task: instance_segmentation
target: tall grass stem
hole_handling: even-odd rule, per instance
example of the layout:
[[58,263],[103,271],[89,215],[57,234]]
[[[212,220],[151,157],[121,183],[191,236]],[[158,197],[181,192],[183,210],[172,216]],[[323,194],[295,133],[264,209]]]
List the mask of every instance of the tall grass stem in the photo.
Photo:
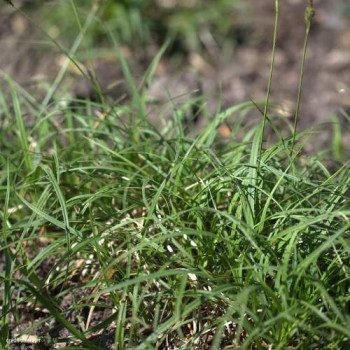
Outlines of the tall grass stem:
[[267,91],[263,114],[263,124],[260,138],[258,156],[257,175],[259,174],[261,157],[262,153],[262,148],[265,128],[266,126],[267,116],[270,98],[272,84],[274,67],[275,61],[276,46],[278,30],[279,14],[279,0],[275,0],[275,11],[274,30],[272,46],[271,61]]
[[300,108],[302,91],[304,74],[306,58],[308,44],[310,31],[312,22],[312,18],[314,15],[313,1],[309,0],[309,4],[307,8],[306,7],[305,18],[306,24],[302,56],[302,60],[301,65],[299,82],[297,98],[296,105],[296,110],[294,119],[294,123],[292,141],[291,150],[290,154],[292,154],[294,150],[296,138],[297,127],[299,122],[300,112]]

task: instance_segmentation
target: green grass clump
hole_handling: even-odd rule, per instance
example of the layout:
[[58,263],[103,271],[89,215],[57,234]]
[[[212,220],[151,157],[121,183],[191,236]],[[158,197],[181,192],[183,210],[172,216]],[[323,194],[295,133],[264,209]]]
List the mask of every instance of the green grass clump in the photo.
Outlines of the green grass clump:
[[[303,152],[303,146],[312,140],[312,134],[296,132],[297,121],[289,137],[283,138],[273,125],[268,110],[273,68],[274,48],[266,102],[244,102],[208,118],[207,126],[193,137],[184,126],[199,99],[189,99],[181,104],[171,100],[168,109],[152,110],[147,101],[147,93],[162,51],[155,58],[143,81],[142,89],[136,85],[114,37],[117,53],[132,95],[129,103],[122,106],[110,106],[103,102],[55,100],[55,94],[67,69],[63,67],[41,104],[9,79],[0,92],[0,111],[2,118],[0,141],[0,213],[2,220],[0,257],[1,305],[0,348],[9,348],[10,341],[21,335],[34,334],[47,344],[65,343],[69,348],[106,349],[99,336],[104,335],[119,349],[287,349],[347,349],[350,336],[350,272],[349,268],[350,228],[349,163],[342,163],[341,131],[335,117],[333,151],[337,162],[327,159],[327,150],[308,157]],[[254,125],[245,121],[248,110],[259,110],[264,105],[262,122]],[[270,123],[278,141],[264,142],[264,129]],[[229,119],[233,122],[230,136],[224,140],[219,128]],[[82,33],[68,55],[72,58],[82,39]],[[149,121],[150,113],[157,115],[158,126]],[[301,98],[302,73],[297,105]],[[275,49],[278,18],[276,11]],[[211,115],[202,107],[203,116]]]
[[[277,348],[343,348],[350,336],[349,257],[350,197],[347,189],[350,178],[349,165],[326,164],[317,156],[307,158],[300,156],[290,159],[291,138],[273,144],[263,151],[257,180],[251,180],[251,155],[258,147],[255,135],[260,126],[245,128],[242,122],[245,111],[256,106],[246,103],[219,113],[202,133],[194,139],[187,136],[182,127],[180,106],[173,117],[164,122],[164,128],[156,128],[145,120],[135,123],[132,109],[87,103],[83,110],[73,112],[62,103],[54,104],[44,118],[26,98],[12,91],[14,104],[30,109],[37,121],[23,133],[21,129],[21,109],[16,107],[16,119],[6,118],[6,127],[2,128],[0,188],[3,244],[1,250],[6,268],[0,276],[3,282],[2,347],[8,334],[9,315],[15,315],[10,327],[19,321],[25,305],[33,305],[49,311],[24,330],[25,334],[51,319],[62,325],[88,348],[94,349],[91,338],[100,331],[112,330],[118,348],[224,348],[231,345],[244,349],[256,346],[261,349],[272,345]],[[229,142],[223,144],[216,127],[233,115],[237,117]],[[90,325],[96,312],[109,315]],[[5,96],[1,106],[2,112],[11,113]],[[60,306],[66,298],[72,298],[67,308]],[[240,142],[237,135],[244,135]],[[68,318],[73,312],[75,319]]]
[[[92,6],[98,7],[98,13],[86,36],[85,40],[94,47],[108,46],[109,30],[113,30],[114,34],[122,44],[147,52],[155,52],[147,49],[161,44],[169,37],[174,38],[173,53],[184,54],[195,51],[201,51],[217,49],[226,45],[232,46],[238,41],[242,40],[242,31],[239,24],[239,7],[242,1],[236,0],[196,0],[192,1],[172,0],[132,0],[114,1],[80,0],[54,1],[29,4],[29,10],[35,9],[32,14],[40,19],[40,25],[57,39],[67,42],[74,40],[77,30],[75,15],[83,22]],[[72,7],[77,8],[77,13],[73,15]]]

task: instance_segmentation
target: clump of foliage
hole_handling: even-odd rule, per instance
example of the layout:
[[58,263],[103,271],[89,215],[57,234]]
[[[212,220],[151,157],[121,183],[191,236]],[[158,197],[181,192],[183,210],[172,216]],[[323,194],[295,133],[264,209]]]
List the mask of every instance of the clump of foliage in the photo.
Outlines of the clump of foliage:
[[[272,124],[278,140],[269,144],[263,140],[265,124],[272,122],[267,112],[273,67],[272,63],[267,97],[265,102],[246,102],[218,112],[209,118],[206,128],[192,137],[184,128],[186,117],[198,100],[189,98],[182,104],[169,103],[169,110],[155,111],[160,121],[156,127],[149,121],[147,96],[159,55],[154,60],[144,79],[148,83],[138,90],[115,39],[115,47],[132,93],[130,103],[119,107],[85,101],[73,108],[66,101],[54,98],[55,88],[51,87],[43,103],[39,103],[8,78],[9,92],[0,92],[0,110],[3,117],[0,139],[0,214],[2,218],[2,244],[0,248],[2,291],[0,345],[6,349],[9,337],[19,336],[14,330],[22,322],[21,334],[36,333],[47,345],[59,342],[89,349],[105,349],[99,335],[108,335],[116,349],[152,349],[299,348],[347,348],[350,337],[350,254],[350,228],[349,163],[342,163],[341,130],[337,127],[333,149],[338,161],[325,158],[333,151],[318,153],[308,157],[303,154],[303,146],[313,140],[307,132],[296,134],[296,125],[290,136],[283,138]],[[256,125],[244,122],[247,110],[262,108],[263,121]],[[229,118],[233,119],[232,131],[224,142],[219,132],[220,126]],[[27,315],[36,312],[34,321]],[[301,78],[298,101],[300,105]]]
[[[228,39],[233,43],[235,39],[235,34],[239,35],[236,24],[238,1],[218,0],[190,1],[156,0],[126,0],[122,1],[98,1],[99,12],[95,22],[90,28],[88,35],[90,42],[95,45],[105,42],[111,29],[120,42],[135,47],[144,47],[154,44],[162,44],[166,38],[171,37],[175,40],[176,44],[174,48],[175,52],[184,53],[195,50],[205,49],[206,45],[222,45]],[[43,5],[40,13],[41,25],[48,29],[54,27],[54,32],[66,40],[76,32],[76,22],[72,13],[72,3],[68,1],[57,6],[57,2],[50,2]],[[74,5],[78,10],[79,17],[83,19],[96,0],[77,0]]]
[[[239,116],[248,108],[255,108],[250,102],[219,113],[196,139],[191,138],[183,131],[181,109],[159,130],[143,119],[135,122],[133,108],[88,104],[85,109],[75,113],[57,103],[44,118],[25,96],[12,91],[16,119],[11,118],[11,108],[2,98],[1,111],[6,113],[6,128],[2,128],[0,192],[3,223],[1,255],[6,266],[1,275],[3,282],[3,344],[9,326],[9,314],[21,315],[24,306],[29,310],[34,305],[49,313],[36,319],[34,328],[51,318],[50,332],[41,334],[57,338],[61,324],[88,348],[99,348],[91,343],[100,332],[112,331],[118,350],[129,347],[143,349],[158,347],[219,348],[235,344],[245,349],[253,345],[261,348],[274,344],[279,347],[325,347],[342,348],[349,338],[349,230],[350,226],[349,165],[327,164],[319,157],[288,156],[292,138],[281,140],[263,150],[257,179],[253,176],[256,166],[258,126],[245,129]],[[220,139],[216,128],[230,116],[237,116],[234,130],[225,146]],[[36,116],[36,125],[24,127],[19,102]],[[95,314],[109,316],[90,323]],[[242,133],[246,135],[241,142],[236,137]],[[68,298],[68,306],[62,306]]]

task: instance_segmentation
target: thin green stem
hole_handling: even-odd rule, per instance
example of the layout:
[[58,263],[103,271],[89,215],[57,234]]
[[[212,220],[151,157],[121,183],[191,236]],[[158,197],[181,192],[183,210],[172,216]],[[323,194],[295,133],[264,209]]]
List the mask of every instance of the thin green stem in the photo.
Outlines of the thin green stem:
[[309,0],[309,4],[307,8],[306,7],[305,18],[306,24],[304,41],[302,57],[302,61],[301,65],[299,82],[297,99],[296,104],[296,110],[294,120],[293,136],[292,141],[292,145],[290,154],[292,154],[294,150],[296,137],[297,127],[299,122],[301,98],[305,66],[307,49],[312,20],[315,12],[313,6],[313,0]]
[[275,13],[274,30],[272,48],[271,59],[271,63],[270,67],[268,84],[265,102],[263,114],[263,123],[262,128],[259,145],[258,157],[257,172],[257,177],[260,169],[260,164],[262,152],[262,148],[264,135],[266,124],[271,90],[273,75],[275,61],[275,57],[277,37],[278,30],[279,10],[279,0],[275,0]]

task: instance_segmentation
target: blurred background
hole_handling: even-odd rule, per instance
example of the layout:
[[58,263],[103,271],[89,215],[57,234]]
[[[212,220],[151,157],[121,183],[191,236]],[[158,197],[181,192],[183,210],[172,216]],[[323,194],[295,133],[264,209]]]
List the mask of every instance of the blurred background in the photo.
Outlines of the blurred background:
[[[112,103],[121,101],[128,96],[128,89],[122,82],[122,72],[110,36],[111,31],[119,43],[137,81],[141,78],[153,58],[167,39],[171,41],[157,69],[155,78],[150,91],[150,98],[156,100],[179,99],[199,92],[205,96],[209,110],[214,112],[219,106],[226,107],[249,99],[258,100],[264,99],[268,77],[273,30],[275,1],[247,0],[56,0],[49,1],[31,0],[13,0],[14,4],[22,10],[19,12],[2,2],[0,6],[0,68],[3,74],[9,74],[26,89],[39,96],[47,90],[48,84],[54,80],[65,61],[65,56],[42,31],[46,33],[68,51],[73,47],[94,8],[95,12],[85,34],[84,39],[74,57],[88,73],[93,65],[101,88]],[[308,51],[301,114],[301,128],[308,127],[315,122],[328,123],[335,112],[340,116],[350,112],[350,3],[346,0],[315,0],[316,15],[314,19]],[[280,2],[280,18],[272,99],[275,103],[274,112],[280,117],[292,120],[296,98],[304,33],[304,13],[307,0],[285,0]],[[95,94],[91,85],[72,64],[58,93],[64,96],[93,99]],[[32,20],[27,19],[24,13]]]

